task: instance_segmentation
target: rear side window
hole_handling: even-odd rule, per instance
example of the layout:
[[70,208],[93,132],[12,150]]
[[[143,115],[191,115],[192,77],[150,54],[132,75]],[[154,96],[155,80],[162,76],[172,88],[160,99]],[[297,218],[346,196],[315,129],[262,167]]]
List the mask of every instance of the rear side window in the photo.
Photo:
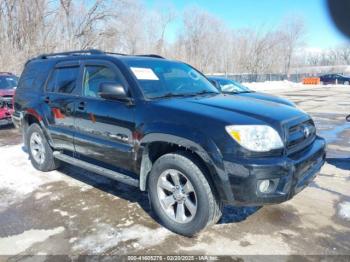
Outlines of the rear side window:
[[17,92],[21,92],[22,90],[25,92],[33,92],[42,90],[42,89],[50,71],[53,65],[53,62],[46,61],[44,62],[39,60],[35,60],[27,63],[26,65],[19,81],[18,86]]
[[79,68],[77,65],[76,67],[72,67],[56,68],[51,75],[51,76],[48,82],[46,89],[47,92],[51,92],[64,93],[68,94],[73,93],[76,88],[76,82],[79,72]]

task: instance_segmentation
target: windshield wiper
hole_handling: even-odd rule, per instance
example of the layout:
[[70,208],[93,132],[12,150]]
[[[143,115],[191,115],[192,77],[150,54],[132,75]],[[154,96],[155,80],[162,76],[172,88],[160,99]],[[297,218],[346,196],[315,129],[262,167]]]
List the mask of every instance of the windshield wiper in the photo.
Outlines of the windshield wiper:
[[196,95],[211,94],[220,94],[217,92],[205,90],[202,91],[194,93],[187,94],[189,95],[196,96]]
[[205,90],[202,91],[194,93],[174,93],[170,92],[160,96],[152,97],[152,99],[164,98],[177,97],[187,97],[200,95],[207,94],[219,94],[216,92]]
[[250,93],[254,91],[250,91],[246,90],[248,91],[224,91],[221,93],[228,94],[235,94]]
[[177,97],[185,97],[189,95],[187,94],[181,94],[169,92],[170,93],[167,93],[163,95],[160,96],[152,97],[152,99],[164,98]]

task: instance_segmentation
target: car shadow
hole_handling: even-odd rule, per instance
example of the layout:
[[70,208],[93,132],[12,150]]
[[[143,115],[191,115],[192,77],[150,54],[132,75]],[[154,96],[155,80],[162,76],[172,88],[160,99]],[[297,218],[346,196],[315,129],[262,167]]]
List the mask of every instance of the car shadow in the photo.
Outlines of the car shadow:
[[326,161],[327,163],[336,167],[340,169],[346,170],[350,170],[350,158],[327,158]]
[[128,185],[100,175],[86,170],[82,168],[71,165],[72,164],[65,163],[58,171],[74,179],[89,185],[95,188],[118,197],[126,200],[133,203],[138,203],[140,207],[154,219],[155,217],[152,211],[148,200],[148,196],[147,192],[142,192],[137,188]]
[[[68,164],[61,166],[58,171],[74,179],[82,182],[100,190],[133,203],[137,203],[150,217],[159,223],[160,222],[152,211],[151,205],[150,205],[147,192],[143,192],[136,188],[114,180],[94,173],[78,167]],[[218,224],[226,224],[239,222],[243,221],[256,212],[261,208],[259,207],[246,207],[224,206],[223,210],[223,214]]]
[[225,205],[223,209],[222,216],[218,224],[225,224],[236,223],[241,222],[245,220],[250,216],[256,213],[261,207],[262,206],[256,207],[243,207],[245,206],[240,207],[228,205]]

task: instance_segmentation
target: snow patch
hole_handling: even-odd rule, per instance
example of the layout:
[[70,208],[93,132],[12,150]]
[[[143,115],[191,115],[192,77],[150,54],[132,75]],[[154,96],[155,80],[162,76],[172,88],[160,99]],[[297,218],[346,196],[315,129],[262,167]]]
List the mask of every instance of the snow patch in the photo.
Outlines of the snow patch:
[[[1,160],[0,161],[0,166],[6,166],[6,168],[0,168],[0,190],[5,193],[1,200],[1,208],[5,208],[10,205],[25,198],[27,194],[29,194],[39,189],[49,190],[52,186],[47,185],[44,189],[40,186],[50,183],[60,181],[64,181],[70,186],[87,186],[83,182],[73,179],[57,171],[46,172],[44,173],[37,170],[32,166],[27,153],[23,152],[22,145],[15,145],[13,146],[8,146],[0,147]],[[48,192],[38,192],[35,196],[37,200],[52,193]],[[50,196],[50,199],[55,200],[55,196]],[[8,195],[6,192],[12,193]]]
[[134,241],[133,245],[132,243],[133,248],[140,249],[148,248],[159,244],[172,234],[171,232],[162,227],[161,228],[153,229],[140,225],[135,225],[130,227],[122,228],[115,228],[108,224],[99,224],[94,232],[86,237],[81,239],[73,246],[73,250],[77,251],[87,251],[91,254],[101,254],[109,249],[117,246],[121,243],[129,241]]
[[[195,253],[199,253],[207,255],[279,255],[291,252],[290,248],[280,235],[276,235],[250,234],[249,233],[238,240],[235,240],[207,232],[205,232],[200,235],[198,242],[191,246],[183,246],[179,247],[180,254],[182,250],[188,252]],[[245,241],[250,244],[247,246],[242,246],[240,242]],[[257,250],[257,245],[260,247]]]
[[339,204],[339,213],[338,211],[339,216],[345,220],[350,221],[350,202],[343,202]]
[[0,238],[0,255],[15,255],[20,253],[24,251],[33,245],[37,243],[42,242],[46,240],[50,237],[54,235],[58,234],[64,231],[64,227],[58,227],[53,229],[47,230],[33,230],[26,231],[21,234],[3,238]]
[[52,194],[52,192],[39,192],[35,194],[35,199],[38,200],[44,197]]
[[79,238],[74,237],[69,239],[69,243],[73,243]]
[[68,212],[57,209],[54,209],[53,212],[58,213],[62,216],[68,216]]
[[246,86],[255,91],[267,91],[280,90],[287,89],[285,90],[291,89],[302,88],[306,88],[308,87],[302,84],[303,83],[299,83],[291,82],[286,80],[284,81],[273,81],[257,82],[245,83],[241,83],[245,86]]

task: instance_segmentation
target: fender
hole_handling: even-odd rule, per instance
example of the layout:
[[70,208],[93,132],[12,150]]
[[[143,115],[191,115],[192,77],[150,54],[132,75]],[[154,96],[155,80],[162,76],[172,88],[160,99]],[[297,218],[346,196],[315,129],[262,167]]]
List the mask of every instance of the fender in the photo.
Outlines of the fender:
[[149,133],[142,138],[140,142],[143,149],[140,171],[140,190],[145,191],[147,179],[152,167],[152,163],[149,157],[148,145],[154,142],[164,142],[177,145],[185,148],[197,154],[202,159],[209,169],[210,174],[209,174],[215,189],[219,195],[223,200],[230,199],[230,200],[234,199],[230,186],[229,179],[224,167],[223,158],[218,148],[212,139],[205,137],[202,133],[190,131],[186,132],[182,129],[180,133],[179,126],[176,127],[166,128],[174,133],[184,135],[185,133],[188,137],[167,133],[161,133],[159,132]]
[[[45,124],[43,120],[43,118],[39,112],[33,108],[29,108],[25,110],[23,114],[23,120],[21,121],[25,122],[25,119],[29,116],[31,116],[35,118],[38,122],[48,142],[51,147],[53,147],[53,141],[50,135],[47,131],[46,125]],[[27,127],[26,123],[23,123],[23,132]],[[26,143],[25,141],[25,139],[24,138],[24,143]],[[26,144],[24,145],[27,146]]]

